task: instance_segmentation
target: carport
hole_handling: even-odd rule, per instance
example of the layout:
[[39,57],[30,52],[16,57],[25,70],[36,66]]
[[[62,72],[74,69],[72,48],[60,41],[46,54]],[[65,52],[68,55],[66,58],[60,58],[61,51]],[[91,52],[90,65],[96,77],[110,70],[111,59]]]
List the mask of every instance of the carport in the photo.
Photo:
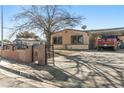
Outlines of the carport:
[[104,29],[94,30],[90,30],[89,33],[90,34],[89,37],[89,49],[95,49],[95,44],[96,38],[100,35],[115,35],[122,41],[121,46],[121,48],[124,48],[124,28],[114,28],[110,29]]

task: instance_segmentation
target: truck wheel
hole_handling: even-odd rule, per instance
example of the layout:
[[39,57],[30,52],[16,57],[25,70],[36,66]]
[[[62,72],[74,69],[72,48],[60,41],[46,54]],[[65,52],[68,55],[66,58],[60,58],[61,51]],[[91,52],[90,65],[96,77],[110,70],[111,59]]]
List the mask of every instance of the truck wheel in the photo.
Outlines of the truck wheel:
[[113,47],[113,50],[116,51],[117,50],[117,46]]

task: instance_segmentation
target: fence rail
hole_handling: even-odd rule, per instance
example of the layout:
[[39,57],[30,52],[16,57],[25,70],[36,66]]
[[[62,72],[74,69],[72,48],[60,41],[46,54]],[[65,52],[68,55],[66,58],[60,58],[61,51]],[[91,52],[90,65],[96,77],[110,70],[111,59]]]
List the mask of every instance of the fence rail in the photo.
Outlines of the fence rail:
[[[45,49],[46,53],[45,51],[46,55],[46,60],[48,64],[49,64],[51,61],[53,65],[55,65],[54,56],[54,45],[45,45]],[[51,60],[50,61],[50,59],[51,59]]]

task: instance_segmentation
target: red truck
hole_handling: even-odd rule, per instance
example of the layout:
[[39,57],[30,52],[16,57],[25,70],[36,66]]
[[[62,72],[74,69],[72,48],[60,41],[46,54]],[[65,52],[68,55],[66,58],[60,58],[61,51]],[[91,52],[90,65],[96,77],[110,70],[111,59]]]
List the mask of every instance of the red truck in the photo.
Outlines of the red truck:
[[96,47],[98,51],[106,48],[110,48],[114,50],[117,50],[119,42],[119,40],[117,36],[99,36],[101,37],[97,37],[96,42]]

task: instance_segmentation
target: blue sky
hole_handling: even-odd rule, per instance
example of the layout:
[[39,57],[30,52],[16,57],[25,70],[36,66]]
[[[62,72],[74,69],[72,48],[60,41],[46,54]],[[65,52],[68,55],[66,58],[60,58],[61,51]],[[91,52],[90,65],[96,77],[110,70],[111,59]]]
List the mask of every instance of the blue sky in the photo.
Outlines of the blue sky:
[[87,25],[88,28],[86,29],[95,29],[108,28],[119,27],[123,27],[124,25],[124,6],[74,6],[73,11],[74,12],[80,15],[82,15],[86,17],[86,18],[87,19],[82,22]]
[[[109,5],[111,6],[103,5],[105,6],[101,5],[95,5],[97,6],[93,5],[91,6],[90,4],[89,6],[87,5],[78,6],[80,5],[73,5],[75,6],[70,6],[66,8],[67,10],[68,11],[72,13],[74,15],[80,15],[85,17],[86,19],[82,21],[82,25],[83,24],[87,25],[87,29],[94,29],[109,28],[120,27],[124,27],[124,6],[114,5],[116,6]],[[14,14],[18,14],[16,13],[20,12],[20,7],[18,6],[6,6],[2,7],[4,8],[4,27],[8,27],[9,28],[13,27],[14,21],[11,20]],[[10,31],[6,29],[4,29],[4,38],[7,38],[9,34],[7,34],[11,32]],[[79,26],[76,28],[80,29],[81,27]],[[65,6],[64,7],[65,9]]]

